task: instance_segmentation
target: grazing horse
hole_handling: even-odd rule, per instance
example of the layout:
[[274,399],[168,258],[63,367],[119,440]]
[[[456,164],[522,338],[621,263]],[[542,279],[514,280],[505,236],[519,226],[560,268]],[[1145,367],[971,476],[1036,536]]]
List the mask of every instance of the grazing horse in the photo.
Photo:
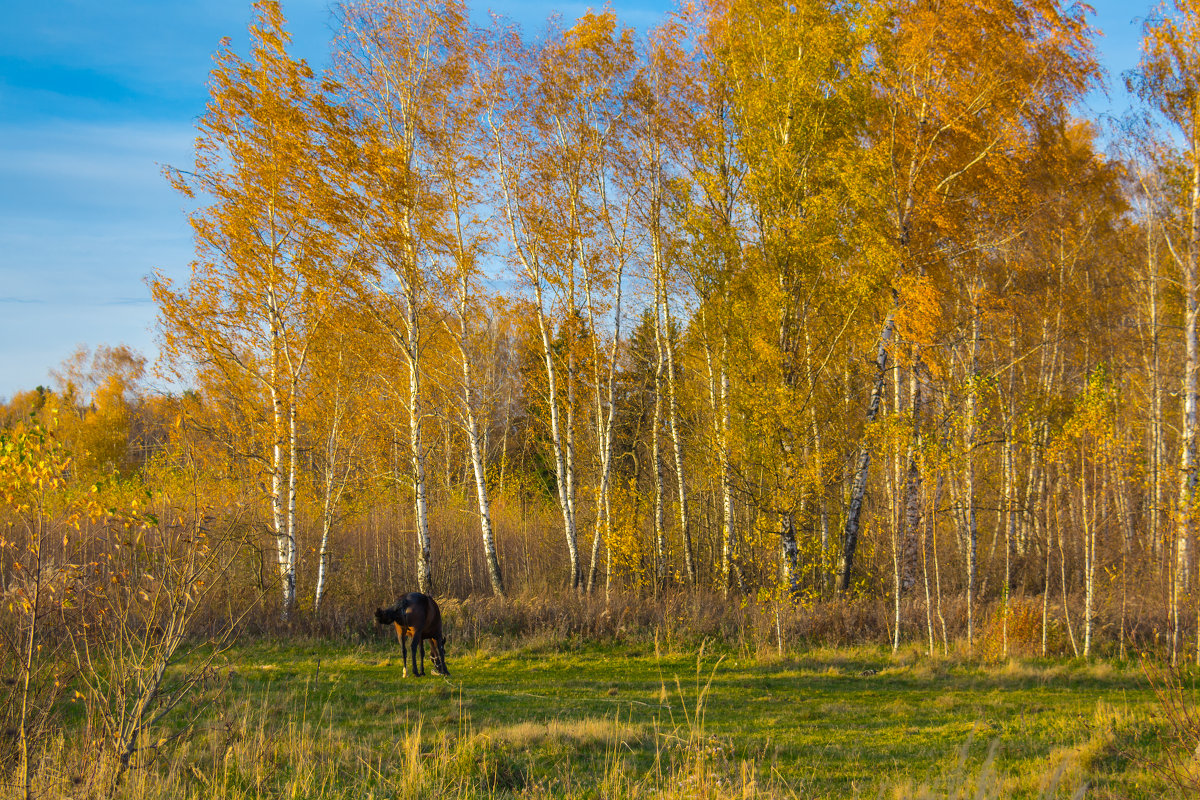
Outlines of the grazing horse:
[[[432,597],[414,591],[404,596],[393,606],[386,609],[375,609],[376,624],[393,624],[402,648],[402,658],[404,665],[404,678],[408,675],[406,637],[411,637],[413,641],[411,649],[414,676],[424,676],[425,639],[432,640],[431,651],[435,674],[449,675],[445,660],[445,637],[443,633],[440,609]],[[419,645],[421,653],[420,669],[417,665],[417,651]]]

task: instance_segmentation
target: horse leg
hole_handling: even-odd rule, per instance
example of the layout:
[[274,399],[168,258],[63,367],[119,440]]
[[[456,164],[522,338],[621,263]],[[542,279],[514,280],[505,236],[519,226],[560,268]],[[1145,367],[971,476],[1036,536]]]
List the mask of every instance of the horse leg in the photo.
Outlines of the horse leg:
[[407,677],[406,655],[405,628],[398,622],[393,623],[398,642],[401,644],[402,652],[403,677]]
[[443,665],[443,659],[441,654],[437,637],[433,637],[430,640],[431,657],[433,664],[434,673],[437,675],[444,675]]
[[430,651],[434,674],[439,675],[443,675],[442,664],[442,659],[439,648],[439,639],[435,636],[430,638]]
[[423,676],[425,675],[425,666],[424,668],[425,653],[424,638],[418,634],[419,639],[420,643],[421,667],[420,675]]
[[437,648],[441,665],[441,674],[449,676],[448,668],[446,664],[445,645],[445,636],[439,636],[437,639]]

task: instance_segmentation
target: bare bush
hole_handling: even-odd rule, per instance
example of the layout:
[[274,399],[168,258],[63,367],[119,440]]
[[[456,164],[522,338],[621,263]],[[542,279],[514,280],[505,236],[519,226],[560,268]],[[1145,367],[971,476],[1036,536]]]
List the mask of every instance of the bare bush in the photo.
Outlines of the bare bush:
[[1200,797],[1200,702],[1194,678],[1182,670],[1158,667],[1147,660],[1142,667],[1155,694],[1160,718],[1165,729],[1165,735],[1158,757],[1149,761],[1133,753],[1129,754],[1144,763],[1149,770],[1157,774],[1178,791],[1178,797]]
[[212,519],[195,510],[186,518],[171,508],[163,508],[164,520],[154,515],[106,528],[107,541],[96,541],[98,557],[90,561],[70,639],[81,699],[86,705],[88,734],[100,747],[88,782],[102,793],[111,796],[128,770],[158,755],[187,729],[166,732],[168,717],[209,674],[212,661],[230,643],[235,627],[230,625],[217,637],[192,639],[193,622],[210,604],[212,588],[230,563],[230,550],[208,526]]

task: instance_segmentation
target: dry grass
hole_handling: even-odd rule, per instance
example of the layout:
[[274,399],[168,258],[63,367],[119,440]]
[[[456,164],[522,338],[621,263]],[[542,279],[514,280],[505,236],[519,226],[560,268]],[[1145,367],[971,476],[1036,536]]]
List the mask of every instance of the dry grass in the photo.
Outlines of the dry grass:
[[480,732],[482,736],[492,738],[522,748],[531,748],[549,743],[556,746],[591,747],[602,745],[615,747],[640,744],[645,736],[643,726],[623,722],[615,718],[588,718],[577,720],[552,719],[546,722],[528,721],[500,727],[486,728]]
[[[750,763],[734,763],[727,758],[728,746],[692,730],[653,733],[654,765],[649,771],[637,771],[626,754],[650,735],[643,728],[610,718],[540,723],[528,722],[447,736],[426,736],[422,718],[399,724],[388,748],[382,752],[329,722],[329,709],[316,709],[312,720],[301,718],[279,730],[272,728],[265,708],[242,708],[235,724],[210,728],[173,751],[172,755],[131,770],[115,796],[141,800],[256,800],[282,797],[327,800],[376,796],[404,800],[435,797],[457,800],[518,796],[568,798],[600,796],[630,798],[784,798],[779,787],[758,785],[757,772]],[[55,752],[60,769],[42,771],[39,795],[63,798],[92,798],[94,786],[87,778],[87,748],[70,747],[61,739]],[[604,749],[604,768],[597,783],[571,769],[571,753],[588,747]],[[558,757],[564,762],[559,781],[531,779],[531,759]]]

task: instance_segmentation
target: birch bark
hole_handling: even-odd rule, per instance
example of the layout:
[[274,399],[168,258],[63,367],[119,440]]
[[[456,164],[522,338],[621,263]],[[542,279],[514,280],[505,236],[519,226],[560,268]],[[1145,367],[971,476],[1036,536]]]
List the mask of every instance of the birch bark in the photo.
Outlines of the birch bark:
[[612,456],[612,435],[615,413],[615,381],[621,338],[623,279],[628,250],[624,229],[618,235],[606,188],[606,178],[602,167],[598,179],[605,225],[617,263],[613,304],[614,328],[612,341],[603,363],[607,363],[602,392],[601,369],[602,362],[599,341],[592,282],[590,271],[585,274],[585,295],[593,348],[595,420],[600,462],[600,477],[597,495],[591,559],[586,584],[586,591],[590,594],[595,586],[601,543],[611,543],[610,488]]
[[839,590],[844,593],[849,590],[854,560],[858,542],[860,518],[868,480],[871,450],[866,438],[871,425],[875,420],[881,404],[887,372],[888,352],[894,328],[894,306],[888,313],[881,334],[875,363],[876,377],[866,414],[866,428],[863,442],[860,446],[855,473],[851,487],[847,516],[842,539],[842,554],[838,582]]
[[672,328],[671,315],[668,299],[665,266],[662,270],[661,299],[666,357],[667,415],[675,466],[680,533],[688,581],[693,586],[696,582],[696,571],[688,506],[687,478],[679,422],[677,382],[674,354],[674,344],[671,334]]
[[468,275],[464,269],[459,282],[459,347],[462,382],[462,400],[465,432],[467,436],[476,493],[485,563],[487,567],[489,579],[494,595],[501,598],[505,595],[504,583],[497,556],[486,476],[485,455],[476,419],[475,404],[475,391],[469,354],[468,299]]
[[654,485],[654,504],[653,519],[655,543],[655,574],[657,585],[661,587],[665,583],[667,575],[667,561],[665,531],[663,466],[661,451],[661,439],[663,407],[665,359],[663,336],[660,319],[658,297],[658,279],[656,274],[655,279],[655,355],[654,389],[655,395],[651,436]]
[[[1200,256],[1200,76],[1200,7],[1187,0],[1176,0],[1171,8],[1144,25],[1143,52],[1137,70],[1127,79],[1127,85],[1165,116],[1179,131],[1185,144],[1184,158],[1190,173],[1186,199],[1187,214],[1181,243],[1183,252],[1174,246],[1172,237],[1166,236],[1166,243],[1182,273],[1184,316],[1185,362],[1181,388],[1180,473],[1175,526],[1174,565],[1172,572],[1172,666],[1176,664],[1180,633],[1180,601],[1189,579],[1192,541],[1195,534],[1195,495],[1197,484],[1197,432],[1198,372],[1200,368],[1200,334],[1197,327],[1200,308],[1196,273]],[[1197,636],[1196,660],[1200,664],[1200,636]]]
[[966,584],[967,626],[968,643],[974,645],[974,607],[978,568],[978,534],[976,514],[976,496],[975,449],[977,434],[978,379],[979,307],[972,302],[971,337],[965,424],[963,445],[965,457],[964,478],[964,490],[966,506],[963,511],[967,552],[966,565]]
[[701,307],[701,316],[708,381],[710,404],[712,411],[712,435],[717,457],[717,467],[720,485],[721,509],[721,530],[720,583],[723,591],[727,594],[735,573],[736,541],[733,513],[734,509],[730,457],[730,432],[728,360],[728,333],[722,333],[720,351],[714,356],[706,308]]
[[343,447],[343,441],[346,435],[345,420],[352,400],[343,385],[342,354],[338,353],[338,369],[333,388],[333,401],[328,420],[328,429],[324,438],[324,477],[322,491],[321,535],[318,552],[318,571],[314,594],[313,611],[319,611],[324,596],[329,566],[329,541],[336,517],[337,506],[348,484],[357,443],[353,438],[347,446]]
[[525,211],[514,185],[515,177],[504,153],[507,143],[499,128],[493,122],[492,127],[494,150],[499,169],[503,205],[510,241],[527,279],[533,288],[535,317],[541,349],[540,355],[547,382],[547,397],[552,450],[555,458],[556,487],[568,550],[571,588],[579,588],[581,581],[575,516],[573,487],[568,491],[568,480],[573,481],[572,460],[560,417],[559,375],[546,312],[545,287],[545,276],[536,240],[525,230]]
[[[620,337],[623,263],[621,259],[616,279],[615,318],[613,340],[606,359],[607,366],[602,394],[600,368],[601,361],[597,335],[593,337],[593,360],[596,366],[594,377],[597,438],[600,460],[600,478],[597,494],[592,551],[585,590],[590,594],[595,585],[601,544],[611,542],[612,530],[610,512],[610,488],[612,453],[612,435],[615,412],[615,380]],[[590,280],[587,286],[587,305],[591,329],[596,332],[596,324]]]

